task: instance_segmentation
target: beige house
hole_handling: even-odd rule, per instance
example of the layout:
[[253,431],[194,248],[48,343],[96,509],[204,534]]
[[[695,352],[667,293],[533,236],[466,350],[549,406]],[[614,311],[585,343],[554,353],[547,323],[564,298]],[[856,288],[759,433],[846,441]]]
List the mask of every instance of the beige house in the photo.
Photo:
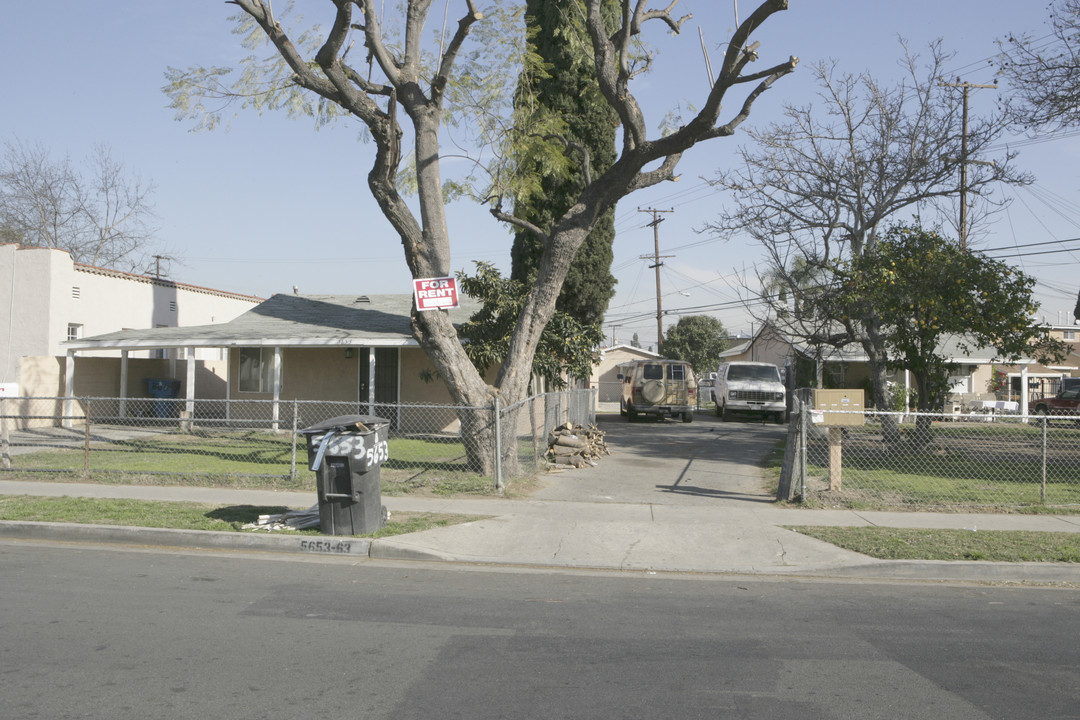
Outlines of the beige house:
[[[227,370],[220,378],[202,371],[200,362],[179,361],[156,377],[179,380],[179,397],[186,401],[184,412],[197,419],[195,400],[213,399],[265,401],[275,424],[287,422],[293,401],[331,401],[353,403],[355,412],[379,415],[377,405],[452,403],[449,393],[410,331],[413,295],[330,296],[277,294],[229,322],[199,326],[120,331],[64,342],[66,357],[64,398],[88,395],[124,399],[147,396],[130,354],[163,349],[191,359],[201,350],[221,351],[227,358]],[[103,350],[120,351],[121,355],[113,373],[97,372],[93,382],[84,381],[82,352]],[[463,298],[463,307],[448,311],[458,322],[466,321],[475,308]],[[238,404],[234,410],[224,403],[227,413],[251,412],[251,405]]]
[[621,382],[617,376],[620,372],[619,366],[632,361],[641,360],[658,359],[660,354],[637,347],[619,344],[609,348],[600,349],[600,360],[594,367],[590,379],[590,387],[598,388],[598,402],[619,403],[621,399]]
[[[64,342],[132,328],[143,329],[223,324],[261,303],[261,298],[209,289],[165,279],[116,271],[73,262],[66,251],[44,248],[26,248],[11,244],[0,245],[0,300],[5,306],[0,313],[0,384],[23,384],[32,394],[41,390],[51,394],[57,383],[56,358],[65,354]],[[196,358],[208,362],[226,360],[220,348],[199,348]],[[167,355],[160,347],[134,351],[131,357],[166,359]],[[84,356],[119,356],[120,349],[89,348],[80,353]]]

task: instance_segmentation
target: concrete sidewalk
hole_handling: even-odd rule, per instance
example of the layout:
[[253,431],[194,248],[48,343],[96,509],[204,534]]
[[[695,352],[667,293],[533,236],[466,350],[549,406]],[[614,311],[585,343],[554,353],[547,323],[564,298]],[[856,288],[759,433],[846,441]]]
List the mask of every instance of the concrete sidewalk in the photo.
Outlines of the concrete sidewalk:
[[[117,542],[183,547],[357,555],[380,559],[434,561],[472,564],[659,572],[711,573],[952,581],[1080,584],[1080,565],[1037,563],[935,562],[879,561],[810,538],[783,527],[806,525],[905,527],[1080,532],[1080,516],[914,513],[787,509],[760,502],[722,503],[707,506],[620,502],[383,497],[389,512],[415,511],[475,515],[482,518],[467,523],[378,540],[347,538],[161,530],[39,523],[0,523],[0,537],[75,541]],[[313,493],[182,487],[122,486],[70,483],[0,481],[0,494],[189,501],[222,505],[309,507],[316,501]]]

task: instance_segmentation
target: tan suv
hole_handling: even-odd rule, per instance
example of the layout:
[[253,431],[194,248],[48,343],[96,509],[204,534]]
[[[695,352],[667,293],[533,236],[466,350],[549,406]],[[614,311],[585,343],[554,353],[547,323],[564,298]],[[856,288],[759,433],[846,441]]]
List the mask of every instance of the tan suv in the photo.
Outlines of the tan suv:
[[619,412],[634,423],[640,415],[653,415],[660,419],[665,416],[678,417],[684,422],[691,422],[697,405],[697,382],[691,367],[683,361],[671,360],[643,360],[622,365],[618,377],[622,382],[622,393]]

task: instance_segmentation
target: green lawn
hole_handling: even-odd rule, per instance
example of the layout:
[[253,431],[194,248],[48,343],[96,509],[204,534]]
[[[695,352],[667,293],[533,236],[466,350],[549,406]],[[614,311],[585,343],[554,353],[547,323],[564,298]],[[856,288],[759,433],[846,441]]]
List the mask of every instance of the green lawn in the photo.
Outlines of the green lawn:
[[[259,516],[286,512],[288,508],[277,506],[252,506],[248,505],[221,507],[215,505],[185,502],[170,502],[138,500],[59,497],[0,496],[0,520],[68,523],[218,531],[241,531],[244,524],[255,522]],[[369,537],[382,537],[414,532],[478,519],[472,516],[431,513],[393,513],[384,527]],[[321,534],[318,529],[275,531],[304,534]]]
[[1008,531],[935,530],[876,527],[834,527],[800,526],[787,529],[822,540],[846,549],[880,559],[893,560],[972,560],[1004,562],[1051,562],[1080,563],[1080,533]]
[[828,449],[824,442],[813,443],[808,453],[808,502],[865,508],[907,506],[930,507],[1080,507],[1080,431],[1071,426],[1050,428],[1044,456],[1042,429],[1038,426],[997,423],[942,423],[933,425],[931,442],[923,447],[913,443],[914,427],[900,426],[904,441],[890,444],[881,440],[878,428],[870,425],[845,431],[840,492],[828,491]]

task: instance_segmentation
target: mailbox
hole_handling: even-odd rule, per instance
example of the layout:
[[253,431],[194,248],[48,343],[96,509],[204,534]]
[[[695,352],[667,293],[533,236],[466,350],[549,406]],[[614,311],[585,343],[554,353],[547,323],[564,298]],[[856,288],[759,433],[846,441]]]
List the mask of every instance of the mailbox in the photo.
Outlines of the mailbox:
[[823,426],[860,426],[865,424],[864,409],[864,391],[860,389],[815,389],[814,409],[823,413]]

